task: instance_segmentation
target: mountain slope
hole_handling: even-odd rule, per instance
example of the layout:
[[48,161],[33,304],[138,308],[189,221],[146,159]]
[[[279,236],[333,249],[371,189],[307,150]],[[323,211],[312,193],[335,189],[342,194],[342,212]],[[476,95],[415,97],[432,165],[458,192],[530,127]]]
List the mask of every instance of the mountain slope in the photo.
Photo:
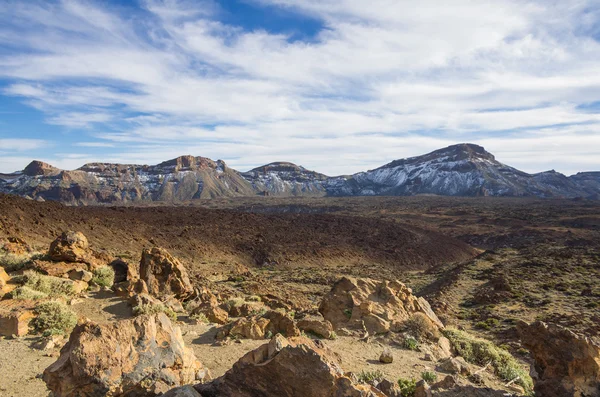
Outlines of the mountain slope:
[[457,196],[515,196],[600,198],[600,172],[585,172],[568,177],[553,170],[535,174],[528,174],[500,162],[482,147],[474,144],[457,144],[424,155],[393,161],[376,169],[348,176],[330,177],[288,162],[275,162],[242,173],[230,168],[221,160],[215,161],[202,157],[184,156],[152,166],[99,163],[87,164],[75,171],[65,171],[35,160],[22,171],[11,174],[0,174],[0,192],[11,193],[39,200],[53,200],[79,205],[102,203],[148,202],[156,201],[177,202],[197,199],[262,195],[283,196],[343,196],[431,194]]
[[580,196],[586,194],[578,185],[562,174],[549,172],[531,175],[499,162],[481,146],[470,144],[459,144],[440,149],[425,155],[394,161],[379,168],[347,177],[333,178],[328,181],[327,189],[330,195],[399,195],[432,194],[456,196],[535,196],[541,197],[572,196]]

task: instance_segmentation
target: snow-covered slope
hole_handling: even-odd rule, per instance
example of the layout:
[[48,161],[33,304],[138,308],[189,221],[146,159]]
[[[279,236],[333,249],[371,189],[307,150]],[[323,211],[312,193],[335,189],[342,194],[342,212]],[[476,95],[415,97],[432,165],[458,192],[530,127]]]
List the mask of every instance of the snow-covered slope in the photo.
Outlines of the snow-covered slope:
[[530,175],[497,161],[493,155],[480,146],[471,144],[459,144],[435,151],[425,155],[394,161],[379,168],[347,177],[332,178],[327,184],[328,193],[332,195],[399,195],[432,194],[458,196],[530,196],[549,197],[564,196],[571,197],[585,194],[578,186],[562,174],[551,172]]
[[274,162],[261,167],[256,168],[242,174],[245,179],[251,183],[255,190],[264,195],[291,196],[322,196],[326,195],[326,191],[323,185],[323,181],[327,180],[328,176],[312,171],[308,170],[303,167],[287,162]]
[[267,195],[272,196],[315,196],[400,195],[430,194],[460,196],[515,196],[600,198],[600,172],[585,172],[569,177],[554,171],[529,174],[499,162],[481,146],[470,144],[458,144],[425,155],[394,161],[376,169],[348,176],[330,177],[288,162],[276,162],[241,173],[230,168],[221,160],[215,161],[202,157],[183,156],[154,166],[98,163],[87,164],[75,171],[64,171],[35,160],[22,171],[11,174],[0,174],[0,192],[16,194],[40,200],[55,200],[71,204],[116,203],[146,201],[182,201],[203,198]]

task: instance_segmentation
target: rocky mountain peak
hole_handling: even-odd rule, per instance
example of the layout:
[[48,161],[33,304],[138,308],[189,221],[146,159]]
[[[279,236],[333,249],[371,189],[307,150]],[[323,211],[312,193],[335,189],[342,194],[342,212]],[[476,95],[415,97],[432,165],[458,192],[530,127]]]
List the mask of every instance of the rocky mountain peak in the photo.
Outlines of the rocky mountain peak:
[[158,168],[171,169],[175,172],[189,170],[194,170],[202,168],[216,168],[218,163],[208,158],[200,157],[196,157],[189,155],[184,155],[168,161],[166,161],[161,163],[157,165]]
[[41,161],[33,160],[23,171],[23,173],[28,176],[45,176],[58,174],[60,171],[59,169],[47,163]]
[[289,162],[273,162],[253,169],[248,172],[252,172],[299,172],[306,171],[306,169],[293,163]]
[[495,156],[486,151],[484,147],[475,144],[465,143],[460,144],[452,145],[442,149],[437,150],[425,156],[433,155],[446,156],[452,156],[454,160],[469,160],[478,159],[495,160]]

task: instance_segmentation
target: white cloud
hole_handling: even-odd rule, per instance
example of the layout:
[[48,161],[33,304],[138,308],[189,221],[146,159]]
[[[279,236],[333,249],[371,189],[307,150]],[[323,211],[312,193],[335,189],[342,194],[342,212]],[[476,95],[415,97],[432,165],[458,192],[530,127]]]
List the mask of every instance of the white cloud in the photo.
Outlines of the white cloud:
[[[17,97],[47,114],[46,122],[84,131],[79,147],[96,148],[115,145],[122,151],[111,156],[114,161],[156,162],[184,153],[231,159],[231,164],[247,168],[275,160],[292,160],[329,174],[349,173],[375,167],[397,158],[418,154],[460,141],[482,143],[502,161],[532,172],[548,167],[571,173],[581,167],[600,169],[600,145],[596,145],[600,130],[600,115],[579,105],[600,101],[600,45],[591,35],[598,32],[598,5],[595,1],[575,0],[559,2],[503,0],[455,1],[327,0],[253,0],[256,5],[279,8],[318,19],[325,26],[312,41],[289,41],[285,33],[273,34],[263,30],[250,31],[224,23],[217,1],[144,1],[145,14],[134,15],[92,2],[67,0],[55,4],[10,2],[0,6],[1,19],[12,22],[0,28],[0,43],[17,49],[0,56],[0,76],[12,82],[3,89],[4,94]],[[87,142],[91,136],[106,142]]]

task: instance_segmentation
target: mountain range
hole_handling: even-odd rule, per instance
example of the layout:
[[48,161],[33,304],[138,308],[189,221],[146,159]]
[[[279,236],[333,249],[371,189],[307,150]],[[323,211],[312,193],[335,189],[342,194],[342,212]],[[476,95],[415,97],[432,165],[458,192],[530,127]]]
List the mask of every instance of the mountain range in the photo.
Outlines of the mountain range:
[[572,176],[566,176],[553,170],[534,174],[529,174],[499,162],[481,146],[466,143],[454,145],[423,155],[394,161],[375,169],[351,175],[330,177],[288,162],[274,162],[243,173],[228,167],[223,160],[214,161],[205,157],[183,156],[155,165],[137,165],[102,163],[91,163],[73,171],[61,170],[41,161],[33,161],[24,170],[9,174],[0,174],[0,192],[18,195],[38,200],[52,200],[74,205],[162,201],[173,202],[221,197],[278,196],[350,196],[430,194],[456,196],[495,196],[600,199],[600,172],[582,172]]

